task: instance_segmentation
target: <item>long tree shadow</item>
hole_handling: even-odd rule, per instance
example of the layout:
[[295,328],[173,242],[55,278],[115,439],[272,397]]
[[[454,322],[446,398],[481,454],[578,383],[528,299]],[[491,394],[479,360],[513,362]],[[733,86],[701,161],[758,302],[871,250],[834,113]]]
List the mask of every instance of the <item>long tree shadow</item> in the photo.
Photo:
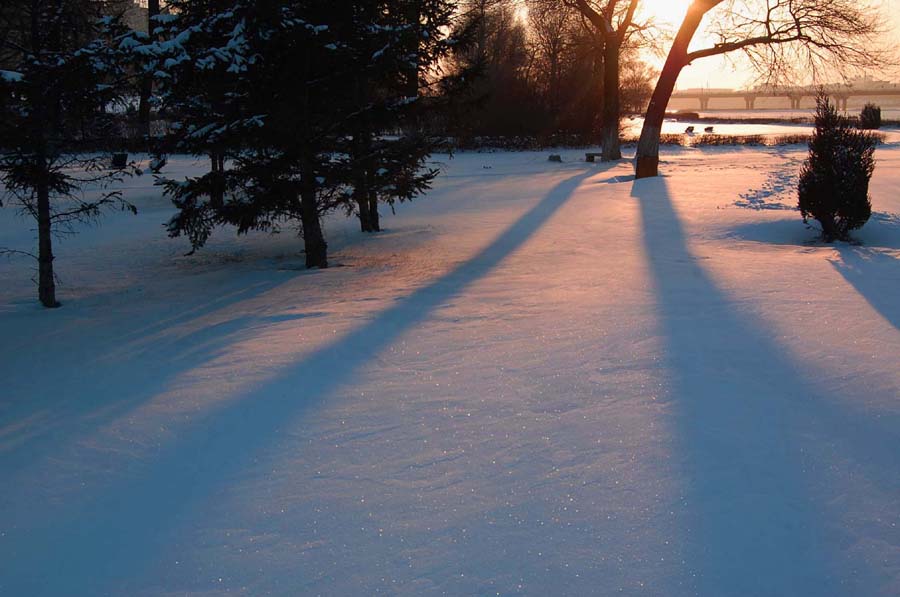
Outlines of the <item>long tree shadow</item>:
[[[136,578],[174,539],[179,526],[187,524],[216,492],[224,489],[232,477],[278,439],[279,428],[295,421],[342,385],[350,382],[376,355],[404,333],[421,323],[436,309],[490,273],[528,241],[548,221],[585,179],[599,171],[580,167],[577,174],[562,181],[480,253],[433,282],[417,290],[346,335],[317,350],[273,380],[197,422],[142,466],[136,463],[126,475],[82,505],[61,508],[57,513],[31,512],[3,537],[0,570],[3,589],[15,595],[108,594],[127,579]],[[53,574],[47,574],[47,562],[53,562]]]
[[900,273],[900,259],[889,253],[862,247],[845,247],[840,250],[841,259],[832,261],[833,267],[865,298],[867,302],[898,330],[900,330],[900,290],[895,281]]
[[[0,469],[7,480],[67,444],[76,436],[84,436],[114,420],[164,389],[179,374],[210,360],[226,347],[249,325],[271,325],[279,322],[271,317],[253,314],[235,315],[229,320],[213,326],[205,326],[191,333],[176,333],[183,328],[190,329],[193,324],[264,295],[296,277],[296,272],[262,271],[249,280],[246,276],[239,276],[207,289],[211,297],[191,301],[183,307],[167,306],[166,313],[156,317],[145,314],[140,325],[146,336],[138,339],[130,314],[97,324],[96,338],[87,343],[93,348],[90,354],[80,353],[76,342],[68,352],[79,357],[76,361],[60,363],[47,362],[47,370],[40,380],[29,379],[23,387],[7,386],[2,399],[3,415],[0,419]],[[13,370],[26,368],[32,351],[22,352],[3,364]],[[315,313],[300,313],[289,316],[297,319],[320,315]],[[29,425],[16,425],[22,421],[31,421]],[[82,333],[68,335],[81,339]],[[81,323],[75,318],[74,325]]]
[[827,245],[821,242],[818,233],[801,224],[798,217],[742,225],[730,231],[729,237],[775,245],[818,246],[834,247],[840,251],[841,259],[832,261],[833,267],[888,321],[896,328],[900,330],[900,298],[892,281],[896,279],[900,261],[893,253],[900,248],[900,215],[876,211],[867,225],[854,233],[859,245],[855,246],[842,243]]
[[804,371],[765,333],[764,324],[742,315],[692,256],[664,178],[636,181],[631,194],[640,202],[645,250],[656,288],[660,321],[666,341],[665,351],[679,452],[673,457],[686,481],[687,524],[681,539],[690,573],[696,574],[697,593],[703,595],[808,595],[873,594],[871,572],[861,562],[854,590],[836,581],[847,568],[846,557],[823,539],[829,513],[811,488],[813,470],[831,463],[815,463],[801,442],[812,434],[849,452],[860,474],[881,483],[887,493],[896,489],[894,456],[899,446],[896,416],[888,421],[840,406],[836,397],[829,397],[803,379]]

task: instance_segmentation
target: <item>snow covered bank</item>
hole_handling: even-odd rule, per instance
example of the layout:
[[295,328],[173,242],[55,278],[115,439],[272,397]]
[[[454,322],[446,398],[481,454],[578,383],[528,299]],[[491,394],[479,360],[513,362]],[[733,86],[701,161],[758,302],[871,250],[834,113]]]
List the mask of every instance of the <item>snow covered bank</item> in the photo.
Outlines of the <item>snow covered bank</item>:
[[[291,235],[217,236],[207,251],[187,258],[185,243],[166,239],[161,225],[172,211],[145,179],[134,179],[128,192],[141,211],[137,218],[121,214],[58,247],[64,309],[51,313],[34,306],[28,268],[20,261],[0,262],[0,481],[0,595],[409,594],[892,595],[900,591],[900,366],[900,147],[881,147],[872,192],[877,214],[859,235],[863,246],[819,246],[791,208],[801,149],[675,149],[664,154],[664,178],[634,183],[629,165],[583,164],[583,151],[563,151],[564,164],[546,163],[547,153],[458,154],[427,198],[400,207],[383,235],[362,238],[351,220],[328,223],[337,268],[305,272]],[[2,245],[29,248],[32,232],[6,208],[0,211]],[[183,157],[171,161],[172,175],[197,168]]]

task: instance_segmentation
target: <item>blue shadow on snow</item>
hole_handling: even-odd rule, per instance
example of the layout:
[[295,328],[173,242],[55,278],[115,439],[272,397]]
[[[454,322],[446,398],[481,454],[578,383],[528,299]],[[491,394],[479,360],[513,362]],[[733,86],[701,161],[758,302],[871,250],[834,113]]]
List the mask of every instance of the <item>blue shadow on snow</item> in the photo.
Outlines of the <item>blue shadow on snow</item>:
[[277,441],[280,428],[293,422],[326,399],[329,394],[352,379],[376,355],[404,333],[421,323],[435,310],[491,272],[527,242],[570,197],[583,181],[601,170],[579,168],[577,174],[562,181],[480,253],[433,282],[411,293],[361,326],[305,358],[262,387],[193,424],[170,445],[164,447],[145,465],[136,464],[126,477],[115,480],[112,487],[89,499],[87,506],[66,509],[46,519],[41,527],[11,529],[3,540],[5,547],[0,560],[0,588],[12,595],[40,596],[66,594],[84,596],[109,593],[122,583],[138,577],[164,553],[179,528],[187,527],[217,491],[226,488],[231,478]]
[[[829,396],[803,378],[810,372],[799,366],[767,335],[764,324],[745,313],[720,290],[691,253],[665,179],[657,178],[635,181],[632,192],[641,209],[645,250],[655,285],[666,356],[678,454],[673,455],[680,477],[686,479],[686,521],[680,539],[687,569],[698,594],[721,597],[755,595],[819,595],[876,594],[877,574],[864,562],[847,562],[847,555],[826,540],[826,518],[835,516],[812,491],[813,484],[822,480],[814,473],[834,465],[813,460],[823,450],[806,450],[803,441],[810,429],[851,457],[853,472],[881,484],[885,492],[896,490],[894,457],[900,450],[900,435],[896,420],[886,421],[842,405],[840,397]],[[839,582],[853,576],[853,588]]]

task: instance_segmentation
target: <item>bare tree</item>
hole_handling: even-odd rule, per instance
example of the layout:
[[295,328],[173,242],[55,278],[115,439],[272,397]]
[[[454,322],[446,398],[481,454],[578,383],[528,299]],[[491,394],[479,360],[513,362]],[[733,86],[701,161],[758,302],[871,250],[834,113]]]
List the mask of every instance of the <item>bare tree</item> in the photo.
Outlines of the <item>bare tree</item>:
[[603,102],[601,126],[602,161],[612,161],[621,159],[620,136],[621,102],[620,93],[620,61],[622,50],[635,28],[635,15],[641,0],[606,0],[602,1],[582,0],[564,0],[564,4],[580,13],[591,25],[602,48],[603,56]]
[[566,69],[566,60],[571,53],[571,47],[574,42],[572,31],[573,27],[573,16],[571,12],[558,10],[545,4],[537,4],[529,12],[530,29],[537,56],[540,60],[544,76],[534,82],[541,85],[554,113],[558,113],[560,109]]
[[[666,109],[681,71],[695,60],[740,51],[766,80],[770,81],[806,70],[815,74],[835,64],[845,69],[869,67],[880,64],[884,58],[878,50],[877,34],[881,32],[879,25],[880,13],[873,2],[853,0],[693,0],[674,39],[648,108],[637,151],[635,168],[637,178],[658,176],[659,140]],[[713,46],[691,51],[690,45],[704,18],[716,8],[713,32],[717,39]]]
[[640,53],[637,49],[629,49],[622,54],[620,65],[620,99],[622,113],[635,114],[644,111],[654,90],[654,86],[659,72],[641,60]]
[[511,2],[504,0],[473,0],[461,5],[458,26],[461,32],[468,29],[470,43],[462,45],[453,57],[453,70],[473,72],[472,81],[468,88],[469,95],[468,110],[453,117],[457,126],[462,126],[462,136],[472,133],[495,135],[514,135],[519,133],[523,123],[533,123],[538,101],[536,90],[531,84],[535,68],[536,53],[530,41],[526,23],[518,18]]

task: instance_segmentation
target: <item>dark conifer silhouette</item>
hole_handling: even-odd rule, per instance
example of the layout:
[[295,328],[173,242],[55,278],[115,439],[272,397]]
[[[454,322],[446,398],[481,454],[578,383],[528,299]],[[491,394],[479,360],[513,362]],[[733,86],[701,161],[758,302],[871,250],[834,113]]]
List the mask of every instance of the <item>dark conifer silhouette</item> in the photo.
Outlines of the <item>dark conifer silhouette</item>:
[[37,260],[39,301],[47,308],[58,307],[54,267],[54,236],[73,231],[77,222],[97,218],[105,207],[133,209],[117,190],[103,190],[126,173],[123,169],[109,170],[110,158],[90,151],[108,145],[123,132],[116,127],[115,112],[121,111],[128,73],[123,69],[128,63],[122,44],[124,32],[116,18],[102,15],[103,4],[86,0],[7,0],[0,7],[0,56],[4,70],[0,71],[0,145],[0,179],[10,200],[35,221],[38,234]]
[[839,114],[836,108],[824,94],[817,98],[816,128],[809,145],[809,157],[801,172],[799,187],[799,206],[805,222],[812,219],[819,221],[824,241],[849,240],[850,231],[861,228],[871,216],[871,202],[869,196],[869,183],[875,167],[874,154],[877,140],[870,134],[854,128],[849,119]]

